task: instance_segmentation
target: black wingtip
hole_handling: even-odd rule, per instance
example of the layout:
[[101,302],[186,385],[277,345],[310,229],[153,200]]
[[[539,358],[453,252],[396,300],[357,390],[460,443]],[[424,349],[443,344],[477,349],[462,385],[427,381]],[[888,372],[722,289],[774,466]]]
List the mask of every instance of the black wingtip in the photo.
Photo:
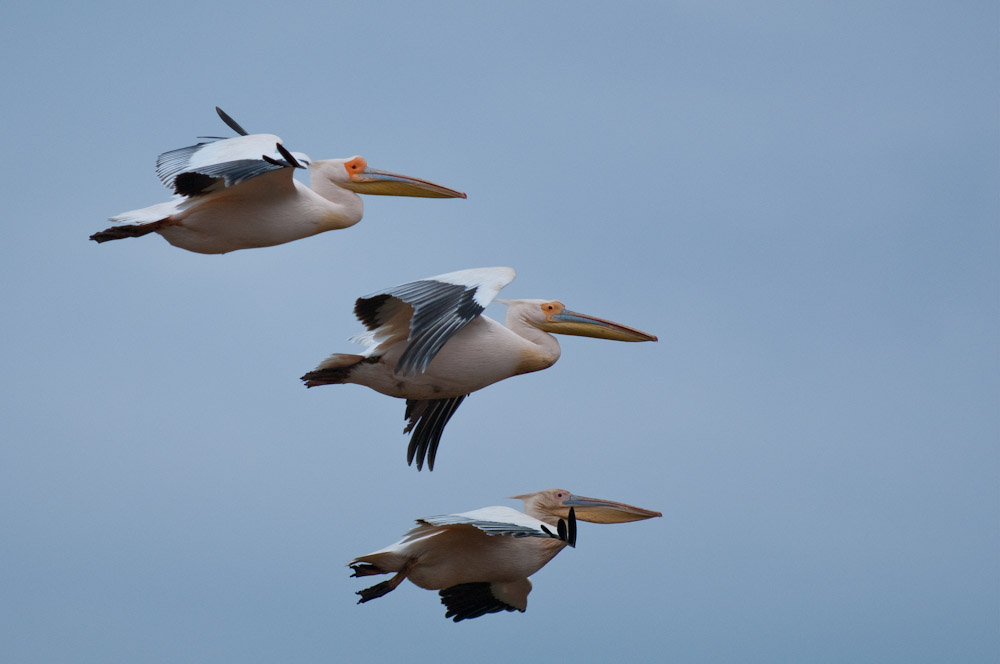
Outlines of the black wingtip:
[[424,450],[420,444],[420,439],[411,437],[407,449],[407,465],[412,466],[415,459],[416,461],[416,467],[418,472],[422,470],[424,459]]
[[[416,449],[416,445],[411,442],[407,451],[407,465],[412,467],[415,456]],[[423,462],[423,456],[416,457],[416,468],[418,472],[422,470]]]
[[514,607],[496,598],[492,593],[490,582],[469,582],[440,590],[439,594],[442,604],[447,608],[445,618],[451,618],[455,623],[493,613],[504,611],[517,611],[524,612],[523,608]]
[[571,507],[569,512],[567,542],[571,547],[575,548],[577,539],[577,524],[575,512],[575,508]]
[[425,401],[408,400],[405,417],[411,422],[403,432],[412,432],[407,451],[407,462],[409,466],[416,459],[417,471],[421,470],[425,461],[429,471],[433,471],[437,452],[444,428],[467,395],[456,397]]
[[569,513],[568,520],[559,519],[557,523],[557,532],[553,533],[546,525],[542,524],[539,528],[547,535],[555,539],[565,542],[570,546],[575,548],[577,535],[577,526],[575,512],[575,508],[571,507]]
[[276,146],[277,150],[288,163],[295,168],[305,169],[305,167],[293,156],[291,152],[286,149],[281,143],[277,143]]
[[428,471],[433,471],[437,449],[440,439],[440,432],[430,440],[426,454],[426,459]]
[[241,136],[249,135],[247,131],[225,112],[216,105],[215,109],[223,122]]

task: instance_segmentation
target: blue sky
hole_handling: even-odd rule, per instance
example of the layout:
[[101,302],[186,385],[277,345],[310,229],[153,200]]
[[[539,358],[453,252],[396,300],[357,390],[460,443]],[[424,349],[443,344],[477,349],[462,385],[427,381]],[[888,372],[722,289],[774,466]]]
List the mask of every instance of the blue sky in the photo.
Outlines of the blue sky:
[[[1000,419],[1000,268],[998,10],[996,2],[938,3],[450,3],[177,3],[154,6],[108,2],[58,7],[16,1],[3,24],[5,240],[0,445],[0,642],[10,662],[429,661],[540,659],[556,653],[578,661],[995,661],[1000,653]],[[554,368],[500,383],[468,398],[448,427],[433,474],[404,465],[403,403],[353,385],[304,390],[297,378],[332,352],[350,352],[354,298],[395,284],[456,269],[510,265],[519,275],[500,297],[549,298],[659,335],[659,344],[621,344],[569,337]],[[215,256],[188,254],[155,237],[98,245],[86,239],[114,214],[167,199],[153,171],[156,154],[228,131],[213,113],[218,104],[251,131],[277,133],[289,148],[319,158],[364,155],[372,166],[426,178],[468,192],[468,201],[368,198],[360,225],[279,247]],[[528,611],[451,624],[434,594],[407,584],[379,601],[358,607],[346,561],[392,542],[420,516],[507,504],[505,497],[552,486],[663,511],[664,518],[621,526],[581,525],[578,542],[535,576]]]

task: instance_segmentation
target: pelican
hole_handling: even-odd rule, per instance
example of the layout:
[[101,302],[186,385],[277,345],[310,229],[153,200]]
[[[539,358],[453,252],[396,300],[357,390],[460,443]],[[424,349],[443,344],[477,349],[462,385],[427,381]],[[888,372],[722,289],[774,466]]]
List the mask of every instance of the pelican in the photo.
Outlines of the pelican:
[[576,519],[597,523],[620,523],[660,517],[660,513],[621,503],[573,495],[561,488],[511,497],[524,501],[524,513],[507,507],[495,506],[452,515],[425,517],[397,543],[347,563],[356,577],[397,572],[391,579],[357,592],[362,604],[393,591],[405,579],[424,589],[437,590],[447,610],[445,616],[456,622],[500,611],[525,611],[531,583],[527,578],[544,566],[567,545],[576,546]]
[[504,326],[481,313],[515,274],[513,268],[495,267],[457,271],[405,284],[358,299],[353,312],[369,331],[351,339],[368,347],[363,354],[334,354],[301,378],[307,386],[351,383],[363,385],[389,396],[406,399],[404,434],[412,432],[406,459],[420,470],[425,460],[432,471],[443,429],[467,395],[505,378],[549,368],[561,357],[559,343],[550,333],[576,335],[630,342],[656,341],[657,337],[629,327],[569,310],[560,301],[535,299],[496,300],[508,306]]
[[[158,233],[174,246],[202,254],[220,254],[240,249],[271,246],[354,225],[363,218],[363,203],[358,193],[437,198],[466,198],[466,194],[427,181],[369,168],[364,157],[313,161],[305,154],[288,152],[277,135],[250,134],[217,106],[216,112],[240,136],[201,143],[161,154],[157,160],[157,176],[176,196],[170,201],[113,216],[110,220],[120,224],[90,236],[90,240],[101,242]],[[310,188],[293,179],[293,170],[309,168]]]

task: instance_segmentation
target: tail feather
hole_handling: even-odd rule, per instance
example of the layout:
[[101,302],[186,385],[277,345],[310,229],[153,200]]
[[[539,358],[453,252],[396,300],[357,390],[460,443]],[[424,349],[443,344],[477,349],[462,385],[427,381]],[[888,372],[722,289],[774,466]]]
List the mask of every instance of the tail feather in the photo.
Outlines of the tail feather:
[[314,370],[309,372],[301,377],[307,388],[321,385],[342,384],[346,382],[354,368],[360,363],[367,360],[366,356],[351,354],[334,354],[328,358]]
[[171,222],[171,216],[178,211],[184,199],[173,199],[173,200],[136,210],[125,212],[110,218],[110,221],[120,224],[91,235],[90,239],[100,243],[112,240],[139,237],[155,232]]
[[398,572],[406,562],[406,558],[393,551],[382,550],[358,557],[347,563],[353,572],[352,576],[366,576],[376,574],[383,574],[391,572]]
[[349,564],[352,570],[352,578],[372,575],[376,575],[388,573],[386,570],[383,570],[373,563],[356,561]]
[[181,211],[186,200],[182,198],[175,198],[168,201],[143,208],[129,211],[121,213],[110,218],[110,221],[118,223],[139,224],[166,220]]

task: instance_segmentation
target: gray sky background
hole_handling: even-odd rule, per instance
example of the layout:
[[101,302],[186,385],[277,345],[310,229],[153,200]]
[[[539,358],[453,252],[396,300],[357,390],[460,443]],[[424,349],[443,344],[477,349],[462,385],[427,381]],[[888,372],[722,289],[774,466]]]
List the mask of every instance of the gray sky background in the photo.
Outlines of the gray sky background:
[[[4,339],[0,360],[0,657],[7,662],[144,662],[529,661],[994,662],[1000,655],[1000,362],[998,6],[995,2],[340,3],[14,3],[1,21],[5,205],[2,255]],[[304,389],[297,378],[332,352],[351,352],[354,298],[388,286],[453,270],[509,264],[519,275],[501,296],[547,298],[658,334],[659,344],[625,344],[567,337],[557,366],[474,393],[448,426],[433,474],[406,467],[402,402],[353,386]],[[366,218],[356,227],[273,248],[206,257],[173,248],[157,236],[98,245],[87,240],[112,214],[167,200],[153,170],[156,155],[205,135],[230,135],[212,109],[219,104],[251,131],[277,133],[289,148],[319,158],[364,155],[374,167],[420,176],[469,192],[467,201],[366,198]],[[358,607],[346,561],[395,541],[420,516],[514,503],[504,497],[552,486],[663,511],[663,519],[619,526],[581,525],[578,544],[534,576],[528,611],[452,624],[434,594],[407,584],[383,599]]]

